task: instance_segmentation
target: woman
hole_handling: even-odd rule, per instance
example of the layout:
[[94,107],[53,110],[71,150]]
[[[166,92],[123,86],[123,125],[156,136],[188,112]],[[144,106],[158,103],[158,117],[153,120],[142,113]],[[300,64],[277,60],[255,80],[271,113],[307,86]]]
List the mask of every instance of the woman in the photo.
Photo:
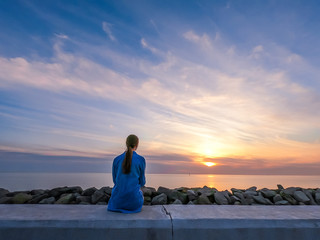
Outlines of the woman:
[[108,210],[113,211],[125,213],[133,213],[140,212],[144,201],[142,192],[140,188],[145,185],[145,161],[144,157],[140,156],[135,152],[139,144],[139,140],[137,136],[133,135],[129,135],[126,140],[127,150],[122,154],[116,157],[113,162],[112,173],[114,185],[112,192],[111,197],[108,204]]

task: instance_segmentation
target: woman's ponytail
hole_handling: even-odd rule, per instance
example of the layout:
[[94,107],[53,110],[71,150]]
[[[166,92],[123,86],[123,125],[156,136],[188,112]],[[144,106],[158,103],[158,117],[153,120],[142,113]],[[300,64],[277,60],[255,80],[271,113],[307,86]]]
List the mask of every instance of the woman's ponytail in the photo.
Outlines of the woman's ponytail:
[[131,166],[133,153],[133,149],[138,146],[139,140],[137,136],[135,135],[129,135],[127,138],[126,142],[127,150],[125,156],[125,158],[122,164],[122,170],[124,174],[129,174],[131,170]]

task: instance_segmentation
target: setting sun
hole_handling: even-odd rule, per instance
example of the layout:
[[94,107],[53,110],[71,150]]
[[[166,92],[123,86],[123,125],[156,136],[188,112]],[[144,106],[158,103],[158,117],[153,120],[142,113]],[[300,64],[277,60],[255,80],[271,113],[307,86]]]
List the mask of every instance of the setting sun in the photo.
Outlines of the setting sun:
[[209,162],[204,162],[204,166],[205,165],[209,167],[215,166],[216,164],[217,163]]

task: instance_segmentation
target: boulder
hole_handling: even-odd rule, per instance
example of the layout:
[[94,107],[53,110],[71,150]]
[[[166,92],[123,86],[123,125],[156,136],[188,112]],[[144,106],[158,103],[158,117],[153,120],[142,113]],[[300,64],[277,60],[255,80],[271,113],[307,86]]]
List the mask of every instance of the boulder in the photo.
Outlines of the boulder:
[[291,204],[287,201],[285,200],[282,200],[278,201],[274,204],[277,205],[289,205]]
[[256,202],[260,204],[269,205],[273,205],[273,203],[268,199],[263,197],[261,193],[260,192],[258,196],[253,196],[253,198],[255,201]]
[[203,195],[208,197],[209,198],[214,197],[214,193],[218,191],[218,190],[214,188],[210,188],[206,186],[205,186],[202,188],[198,189],[197,193],[200,195]]
[[66,193],[67,187],[56,187],[58,188],[54,188],[49,191],[49,195],[56,198],[61,197],[59,196],[63,194]]
[[283,193],[293,196],[295,191],[300,191],[301,189],[302,188],[294,187],[290,187],[285,189],[284,188]]
[[53,204],[55,202],[55,198],[53,197],[49,197],[51,198],[46,198],[40,201],[39,204]]
[[284,188],[281,184],[277,184],[278,191],[279,190],[281,190],[279,191],[284,190]]
[[60,198],[54,203],[57,204],[68,204],[72,201],[73,201],[75,197],[73,197],[75,196],[71,193],[67,194],[62,194]]
[[161,193],[163,193],[168,196],[170,195],[170,193],[174,190],[171,190],[171,189],[160,186],[157,191],[157,193],[163,194]]
[[310,201],[310,199],[308,198],[304,192],[300,191],[295,191],[293,195],[293,196],[298,202],[309,203]]
[[316,205],[316,203],[312,195],[312,190],[304,189],[302,190],[310,200],[309,204],[312,205]]
[[3,196],[7,196],[5,195],[9,193],[9,191],[7,189],[1,188],[0,189],[0,198],[5,197]]
[[316,192],[315,195],[315,200],[318,205],[320,205],[320,192]]
[[79,205],[90,205],[90,203],[86,202],[80,202]]
[[104,201],[102,202],[97,202],[96,205],[106,205],[108,204]]
[[193,190],[189,189],[191,190],[187,190],[187,192],[188,200],[191,201],[195,200],[197,197],[197,195]]
[[149,196],[145,196],[144,199],[144,205],[151,205],[152,198]]
[[103,192],[108,195],[111,196],[112,190],[112,188],[107,186],[106,188],[106,186],[101,188],[100,187],[99,191]]
[[194,202],[192,201],[190,201],[186,204],[189,205],[194,205]]
[[86,202],[90,204],[91,202],[91,196],[76,196],[76,203],[80,204],[78,203],[82,202]]
[[31,204],[35,204],[39,203],[42,199],[50,197],[49,196],[49,194],[47,193],[40,194],[42,193],[35,195],[34,195],[32,199],[27,202],[27,203]]
[[215,193],[214,194],[214,198],[216,203],[220,205],[228,205],[229,201],[228,200],[223,192],[217,192]]
[[232,194],[234,194],[236,192],[240,192],[241,193],[245,191],[245,190],[235,188],[231,188]]
[[143,193],[144,196],[152,197],[152,193],[156,191],[154,190],[156,189],[147,187],[142,187],[141,189]]
[[247,190],[243,193],[243,194],[245,198],[252,198],[254,196],[258,195],[258,192],[257,191]]
[[176,201],[174,200],[179,199],[182,203],[186,204],[188,202],[188,198],[187,194],[176,190],[174,190],[170,192],[169,193],[168,197],[169,201]]
[[95,191],[91,197],[91,203],[95,204],[100,201],[104,201],[101,199],[106,198],[107,195],[103,192],[99,190],[98,190],[96,191]]
[[32,190],[30,193],[30,194],[35,195],[42,195],[46,193],[46,190],[40,189],[34,189],[36,190]]
[[267,189],[268,188],[264,188],[259,191],[262,193],[263,197],[268,198],[273,198],[277,193],[275,191]]
[[15,204],[22,204],[30,200],[31,198],[32,200],[32,196],[31,194],[21,193],[23,192],[16,194],[12,199],[12,203]]
[[4,196],[0,198],[0,204],[8,204],[12,203],[12,198],[14,197],[10,197]]
[[82,192],[83,197],[84,196],[90,196],[94,194],[97,190],[97,188],[93,187],[91,187],[86,189]]
[[281,194],[276,194],[273,198],[273,202],[275,203],[283,200],[283,198],[279,195]]
[[171,204],[180,205],[183,203],[178,199],[177,199]]
[[200,195],[198,199],[194,201],[196,202],[195,203],[200,205],[207,204],[212,204],[207,196],[203,195]]
[[291,195],[287,194],[283,193],[285,192],[281,192],[280,195],[283,199],[288,201],[291,205],[297,205],[297,202]]
[[160,205],[167,204],[167,195],[163,193],[161,193],[161,194],[154,197],[151,202],[151,205]]
[[245,190],[247,191],[251,191],[256,192],[257,188],[256,186],[253,186]]

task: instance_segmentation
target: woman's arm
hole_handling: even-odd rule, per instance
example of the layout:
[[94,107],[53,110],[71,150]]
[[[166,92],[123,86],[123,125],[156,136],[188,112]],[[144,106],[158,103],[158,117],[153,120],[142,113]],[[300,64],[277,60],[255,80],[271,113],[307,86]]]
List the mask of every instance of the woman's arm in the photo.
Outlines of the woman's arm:
[[145,186],[146,183],[145,174],[146,163],[144,158],[142,156],[142,161],[140,166],[140,170],[139,183],[141,187]]

